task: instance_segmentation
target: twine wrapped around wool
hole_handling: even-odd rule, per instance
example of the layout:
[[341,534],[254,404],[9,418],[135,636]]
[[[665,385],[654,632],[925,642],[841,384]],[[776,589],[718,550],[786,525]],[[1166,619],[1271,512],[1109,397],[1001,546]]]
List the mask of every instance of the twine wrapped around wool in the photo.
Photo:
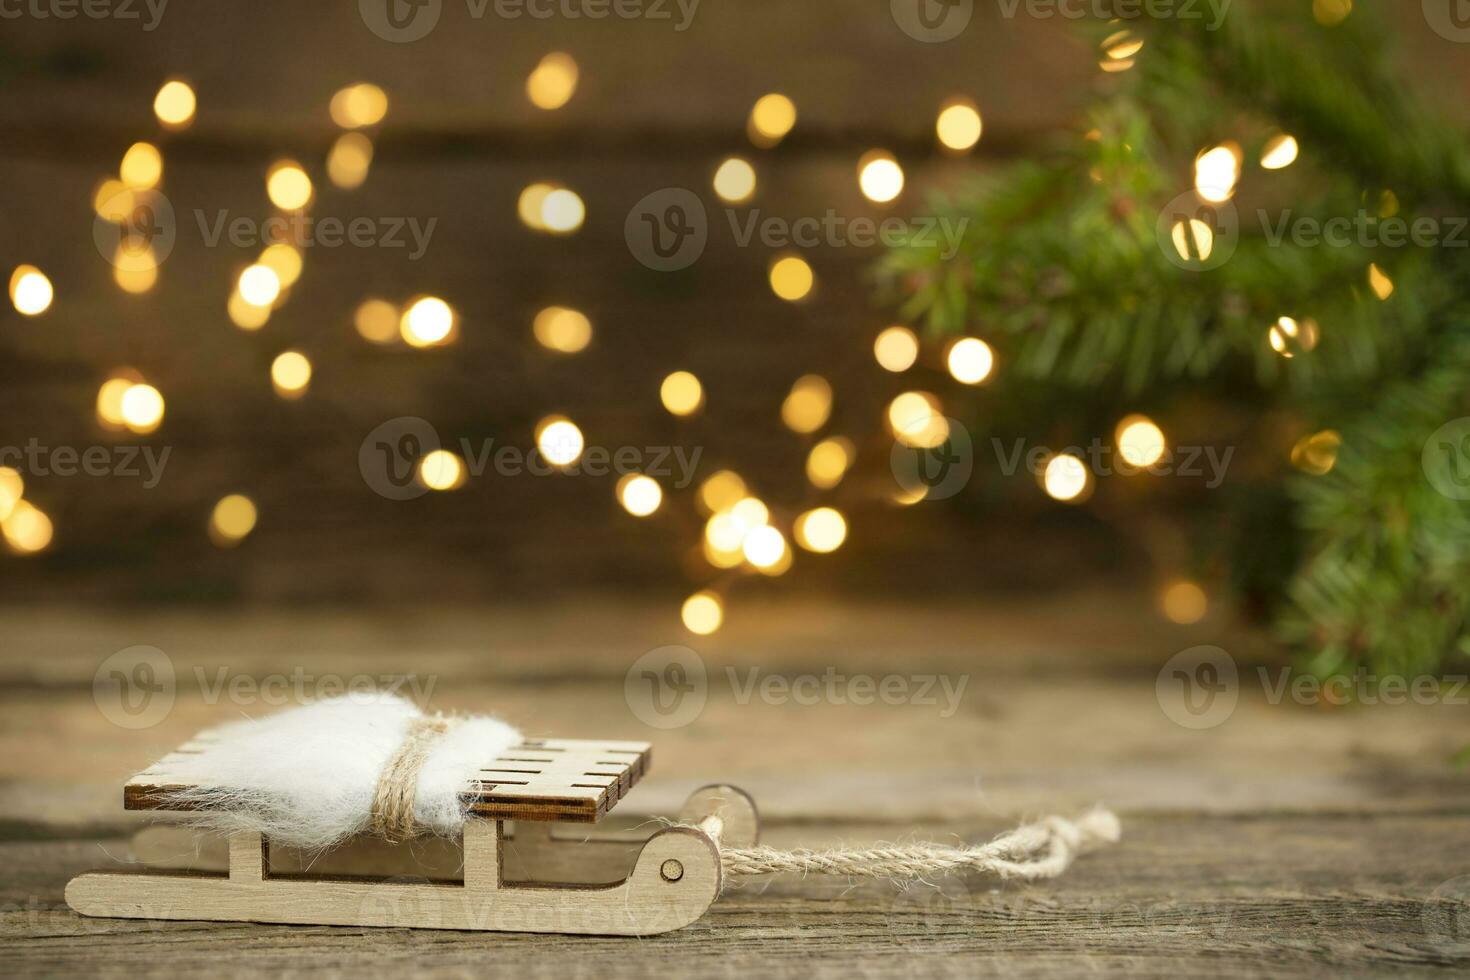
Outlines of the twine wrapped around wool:
[[371,820],[372,832],[390,843],[399,843],[425,834],[429,830],[417,820],[415,813],[416,792],[421,771],[437,741],[458,723],[458,719],[438,715],[415,719],[409,724],[402,743],[379,777],[372,805]]

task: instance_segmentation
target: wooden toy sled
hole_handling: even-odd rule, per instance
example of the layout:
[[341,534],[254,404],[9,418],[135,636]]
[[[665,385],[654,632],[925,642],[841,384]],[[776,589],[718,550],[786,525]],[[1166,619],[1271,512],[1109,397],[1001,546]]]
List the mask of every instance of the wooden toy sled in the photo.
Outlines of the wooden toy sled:
[[[320,855],[273,847],[256,832],[201,838],[178,826],[152,826],[134,838],[134,856],[148,867],[84,873],[67,884],[66,902],[81,915],[106,917],[647,936],[679,928],[699,919],[721,891],[720,845],[748,848],[757,842],[758,816],[751,798],[734,787],[713,784],[691,794],[673,825],[648,834],[609,833],[601,829],[570,833],[558,824],[597,824],[648,770],[651,753],[647,742],[528,740],[491,759],[459,795],[469,811],[461,843],[431,837],[396,845],[365,836]],[[196,751],[214,735],[209,731],[131,779],[123,789],[126,810],[177,810],[168,793],[191,786],[169,776],[171,761]]]

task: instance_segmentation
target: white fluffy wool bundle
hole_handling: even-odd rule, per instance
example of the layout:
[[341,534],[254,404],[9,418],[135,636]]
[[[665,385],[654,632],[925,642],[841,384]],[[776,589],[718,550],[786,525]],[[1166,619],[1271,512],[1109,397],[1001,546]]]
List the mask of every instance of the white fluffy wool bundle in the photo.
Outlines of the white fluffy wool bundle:
[[[414,704],[396,695],[349,695],[218,728],[199,753],[171,759],[166,781],[195,784],[168,793],[174,803],[205,807],[189,813],[188,822],[222,832],[249,830],[262,832],[272,842],[308,849],[328,848],[369,828],[379,777],[400,748],[413,722],[425,716]],[[495,718],[477,716],[462,718],[434,743],[419,773],[413,810],[417,821],[431,832],[449,837],[460,833],[465,815],[458,794],[484,765],[521,740],[520,732]]]

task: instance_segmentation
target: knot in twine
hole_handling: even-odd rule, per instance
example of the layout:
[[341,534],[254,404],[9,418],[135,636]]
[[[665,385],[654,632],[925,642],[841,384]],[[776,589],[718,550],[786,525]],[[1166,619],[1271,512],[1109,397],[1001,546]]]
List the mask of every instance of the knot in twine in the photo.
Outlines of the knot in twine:
[[372,832],[392,844],[421,836],[423,829],[415,817],[415,798],[420,772],[436,742],[458,723],[458,719],[437,715],[414,719],[406,729],[403,741],[380,775],[375,791],[370,818]]
[[720,849],[722,869],[726,875],[756,875],[780,873],[839,875],[905,881],[956,872],[989,872],[1003,879],[1034,880],[1053,878],[1064,872],[1078,855],[1120,840],[1121,828],[1117,816],[1101,806],[1072,821],[1055,815],[1011,830],[980,846],[950,846],[928,843],[855,849],[843,848],[823,850],[800,849],[782,850],[766,847]]

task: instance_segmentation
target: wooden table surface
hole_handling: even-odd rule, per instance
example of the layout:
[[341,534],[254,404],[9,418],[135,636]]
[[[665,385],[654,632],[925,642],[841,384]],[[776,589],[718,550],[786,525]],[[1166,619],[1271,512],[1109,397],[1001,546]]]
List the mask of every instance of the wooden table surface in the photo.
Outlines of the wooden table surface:
[[[1470,968],[1470,779],[1450,759],[1470,738],[1463,702],[1333,709],[1269,701],[1275,668],[1254,636],[1218,623],[1189,629],[1167,626],[1123,596],[1087,594],[1036,602],[776,604],[695,645],[708,673],[705,706],[689,724],[661,732],[646,725],[638,695],[625,696],[625,675],[642,654],[678,640],[663,608],[613,600],[479,611],[113,614],[65,610],[8,612],[0,665],[0,955],[14,975],[341,974],[512,974],[527,976],[1035,976],[1093,974],[1252,976],[1445,975]],[[127,776],[209,723],[274,710],[254,693],[330,678],[408,671],[436,709],[493,710],[535,735],[651,739],[654,769],[617,813],[669,813],[689,790],[712,779],[737,783],[759,798],[768,842],[783,845],[914,839],[982,840],[1025,817],[1107,803],[1123,817],[1122,845],[1084,857],[1063,879],[1029,886],[960,877],[908,888],[821,878],[746,879],[727,891],[701,922],[673,934],[637,940],[501,934],[80,919],[63,904],[67,878],[125,854],[134,815],[121,812],[120,786]],[[1156,689],[1160,666],[1179,649],[1218,641],[1239,665],[1238,705],[1222,724],[1194,731],[1173,723]],[[177,680],[173,706],[155,726],[131,731],[111,723],[116,706],[94,697],[93,677],[106,656],[137,643],[164,650]],[[863,706],[823,694],[816,704],[783,703],[781,680],[837,676],[904,677],[915,694],[928,676],[959,697]]]

